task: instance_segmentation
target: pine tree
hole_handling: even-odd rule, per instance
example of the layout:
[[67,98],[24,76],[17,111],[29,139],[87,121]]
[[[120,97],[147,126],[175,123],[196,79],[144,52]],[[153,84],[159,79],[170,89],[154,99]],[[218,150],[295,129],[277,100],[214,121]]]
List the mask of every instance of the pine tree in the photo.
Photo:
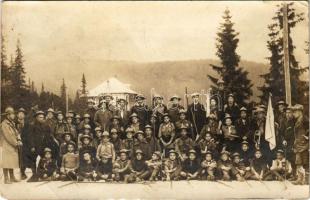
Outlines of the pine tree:
[[81,85],[82,89],[81,92],[82,96],[86,96],[86,91],[87,93],[86,88],[86,81],[84,73],[83,72],[82,79],[81,83],[82,81],[82,87]]
[[25,77],[25,72],[24,65],[23,54],[21,48],[20,40],[17,41],[16,52],[16,56],[14,60],[13,66],[11,66],[11,77],[12,85],[15,91],[18,92],[21,88],[25,88],[26,84]]
[[[265,81],[265,86],[258,88],[264,93],[260,96],[262,102],[266,102],[269,92],[272,92],[273,96],[276,101],[280,99],[285,99],[285,93],[283,61],[283,39],[282,35],[283,27],[283,18],[282,5],[277,5],[278,9],[274,17],[272,18],[273,22],[269,27],[273,27],[273,30],[269,29],[270,30],[269,37],[270,38],[267,44],[267,46],[271,53],[271,56],[268,58],[270,62],[270,69],[268,73],[262,75]],[[307,92],[307,82],[300,79],[300,76],[307,71],[308,67],[301,67],[296,59],[294,55],[294,51],[295,47],[291,35],[292,29],[295,28],[298,23],[304,20],[304,13],[297,13],[294,7],[294,2],[286,4],[288,5],[287,13],[288,19],[288,37],[289,61],[291,81],[291,88],[292,104],[304,101],[305,96],[305,92]],[[269,46],[272,42],[273,47]]]
[[66,86],[64,78],[61,86],[60,89],[61,93],[60,94],[61,99],[65,101],[66,97]]
[[6,49],[5,44],[5,40],[3,34],[1,34],[1,79],[2,85],[6,85],[6,83],[9,79],[9,67],[7,63]]
[[44,84],[42,83],[41,89],[41,93],[45,92],[44,91]]
[[[249,79],[247,78],[248,72],[239,66],[240,56],[235,52],[238,46],[239,40],[237,37],[240,34],[234,30],[233,26],[234,24],[231,20],[232,16],[230,15],[230,11],[227,9],[225,9],[223,18],[225,23],[221,23],[219,31],[217,34],[217,41],[216,45],[217,51],[216,55],[218,56],[221,61],[221,66],[211,65],[212,67],[224,81],[226,90],[227,90],[234,94],[237,102],[244,105],[252,94],[251,88],[253,85]],[[208,75],[208,77],[215,86],[218,78]]]

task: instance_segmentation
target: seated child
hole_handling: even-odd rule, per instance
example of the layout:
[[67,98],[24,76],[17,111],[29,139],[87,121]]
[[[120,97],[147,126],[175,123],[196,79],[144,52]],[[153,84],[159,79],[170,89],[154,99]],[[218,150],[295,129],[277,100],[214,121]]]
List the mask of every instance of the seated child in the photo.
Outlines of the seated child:
[[135,152],[135,157],[136,158],[132,159],[130,167],[131,173],[128,179],[128,181],[129,183],[137,181],[138,182],[145,180],[149,177],[149,173],[147,165],[143,157],[144,155],[142,151],[143,150],[137,149]]
[[115,162],[113,166],[113,173],[116,181],[123,181],[127,182],[127,180],[129,176],[131,171],[130,169],[130,165],[131,163],[129,159],[128,158],[128,151],[125,149],[121,149],[120,152],[120,159]]
[[250,165],[251,170],[252,174],[250,178],[254,180],[258,180],[262,181],[265,173],[267,172],[267,164],[265,160],[262,156],[261,150],[260,149],[256,149],[254,156],[254,159],[251,160]]
[[291,164],[284,156],[284,154],[283,150],[279,149],[276,154],[276,159],[272,161],[272,166],[270,167],[270,171],[265,174],[265,179],[269,181],[269,177],[272,176],[272,179],[281,181],[285,179],[285,177],[288,178],[290,177],[292,173],[292,169]]
[[75,153],[75,143],[71,142],[70,141],[67,145],[67,152],[62,158],[62,162],[60,170],[61,174],[61,179],[65,181],[68,180],[76,180],[77,176],[76,175],[76,170],[78,169],[79,161],[79,155]]
[[92,158],[91,155],[91,153],[87,151],[84,151],[82,154],[82,159],[79,166],[78,171],[78,181],[96,181],[97,179],[97,175],[95,163]]
[[183,162],[182,166],[182,170],[180,173],[181,179],[191,180],[195,180],[198,179],[199,174],[200,170],[200,165],[198,160],[197,159],[196,155],[196,151],[192,149],[189,152],[188,158]]
[[149,180],[151,181],[155,181],[153,180],[157,181],[160,177],[159,178],[159,173],[161,169],[162,162],[161,161],[161,153],[159,151],[155,151],[152,155],[152,158],[150,160],[146,161],[147,167],[148,165],[148,170],[150,173],[151,174]]
[[204,136],[199,142],[198,144],[199,148],[200,149],[202,154],[207,151],[210,151],[212,153],[213,157],[213,158],[218,159],[219,157],[219,153],[217,147],[218,149],[218,143],[219,142],[215,141],[210,132],[206,132]]
[[164,163],[164,167],[163,172],[164,177],[163,180],[168,180],[166,181],[175,180],[179,180],[179,176],[181,171],[181,165],[177,157],[177,154],[175,150],[171,149],[169,152],[169,156]]
[[133,136],[133,129],[131,128],[127,128],[126,131],[126,140],[125,138],[122,142],[121,149],[126,149],[128,150],[128,154],[129,158],[131,158],[133,154],[134,144],[135,142]]
[[228,151],[224,150],[221,152],[221,156],[219,161],[218,162],[218,171],[220,176],[222,180],[227,181],[231,180],[231,173],[232,165],[229,157],[230,153]]
[[92,142],[92,146],[94,146],[96,148],[99,146],[101,138],[102,132],[102,131],[100,127],[96,127],[95,130],[95,134],[94,138]]
[[65,132],[63,136],[64,137],[64,141],[60,146],[60,155],[61,157],[67,153],[67,149],[68,149],[67,147],[68,143],[74,143],[73,139],[72,138],[72,134],[69,132]]
[[80,162],[82,161],[84,152],[89,152],[91,154],[91,158],[94,160],[96,156],[96,148],[92,146],[91,141],[92,141],[92,137],[90,135],[86,134],[85,134],[80,137],[81,143],[82,146],[80,147],[79,152]]
[[248,142],[244,140],[241,144],[240,157],[240,159],[242,159],[244,163],[247,167],[250,166],[250,161],[253,157],[253,151],[250,149],[249,144]]
[[215,179],[215,174],[217,166],[217,164],[215,160],[213,159],[212,152],[210,151],[206,151],[205,153],[205,157],[201,164],[202,169],[201,172],[201,179],[204,180],[214,181]]
[[57,169],[56,162],[52,157],[51,149],[47,148],[45,148],[44,151],[44,157],[40,159],[37,170],[37,177],[39,181],[47,181],[56,180],[59,178],[59,174],[57,173]]
[[250,167],[245,165],[245,164],[240,158],[240,154],[238,153],[234,153],[233,156],[232,173],[234,177],[237,181],[244,181],[248,179],[251,175],[250,171]]

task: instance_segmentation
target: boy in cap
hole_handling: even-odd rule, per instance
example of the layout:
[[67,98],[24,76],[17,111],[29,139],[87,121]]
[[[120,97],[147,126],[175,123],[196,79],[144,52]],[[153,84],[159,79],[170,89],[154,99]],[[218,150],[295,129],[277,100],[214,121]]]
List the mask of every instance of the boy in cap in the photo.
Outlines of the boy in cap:
[[179,111],[184,109],[184,107],[180,105],[181,98],[177,95],[175,95],[170,98],[170,102],[172,103],[171,107],[168,109],[168,113],[170,117],[171,115],[171,120],[174,124],[178,119]]
[[193,103],[189,105],[187,111],[187,115],[189,120],[193,125],[193,140],[196,140],[200,133],[206,120],[206,111],[204,107],[199,101],[200,94],[198,93],[194,93],[190,96],[192,96]]
[[270,167],[270,171],[265,174],[265,177],[268,179],[267,177],[270,175],[274,178],[273,179],[282,181],[286,178],[289,178],[292,173],[292,169],[291,164],[284,156],[284,151],[280,149],[278,149],[276,153],[276,159],[272,161],[272,166]]
[[133,156],[134,142],[135,142],[133,136],[134,132],[133,134],[133,129],[131,128],[127,128],[126,131],[126,136],[127,138],[123,140],[121,145],[121,149],[127,149],[129,158],[131,158]]
[[61,179],[65,181],[68,180],[76,180],[77,176],[76,177],[76,172],[78,168],[79,164],[79,156],[76,152],[75,154],[75,147],[76,147],[75,143],[71,142],[70,141],[67,145],[67,153],[63,155],[62,160],[60,171],[61,173]]
[[135,152],[135,157],[136,158],[132,159],[130,167],[131,173],[129,177],[128,178],[128,182],[131,183],[137,181],[135,182],[139,182],[145,180],[149,177],[149,174],[148,167],[145,161],[143,152],[139,149],[138,148]]
[[47,148],[45,148],[44,151],[44,157],[40,159],[37,170],[37,177],[39,181],[42,181],[49,180],[47,181],[56,180],[59,178],[59,174],[57,173],[57,169],[56,162],[52,157],[52,153],[51,149]]
[[165,158],[166,156],[170,150],[174,148],[175,132],[175,128],[174,124],[170,122],[170,118],[168,114],[166,112],[163,117],[163,119],[164,119],[159,128],[159,134],[158,134],[161,146],[161,147],[165,152]]
[[67,145],[70,143],[74,143],[74,144],[76,143],[72,140],[72,136],[70,132],[65,132],[63,136],[64,137],[63,142],[62,144],[61,142],[60,149],[60,157],[61,157],[65,154],[67,153]]
[[83,119],[79,124],[77,129],[83,131],[86,125],[90,127],[90,131],[92,129],[93,125],[91,122],[91,118],[90,114],[87,113],[83,115]]
[[150,117],[149,123],[152,128],[152,130],[154,133],[156,139],[158,139],[158,135],[160,123],[157,119],[157,118],[156,114],[152,114]]
[[198,142],[198,147],[201,153],[208,151],[212,152],[213,157],[216,159],[220,158],[219,157],[219,153],[218,151],[219,147],[218,146],[219,142],[215,140],[212,136],[210,132],[206,132],[203,139]]
[[200,168],[200,164],[198,160],[196,155],[196,151],[192,149],[188,151],[188,157],[182,164],[182,170],[180,173],[180,175],[181,179],[190,180],[196,180],[199,178]]
[[144,133],[143,131],[139,131],[135,134],[136,138],[136,139],[134,143],[134,153],[137,150],[142,150],[144,154],[144,159],[148,160],[149,159],[150,159],[152,155],[151,150],[151,146],[147,143],[145,139]]
[[184,126],[188,128],[188,133],[189,137],[194,138],[193,133],[193,128],[192,123],[188,120],[186,118],[187,112],[183,109],[181,109],[178,114],[178,119],[175,123],[175,124],[176,134],[177,132],[176,138],[177,138],[180,136],[178,135],[180,128]]
[[251,170],[252,174],[252,176],[250,178],[253,180],[258,180],[262,181],[264,176],[267,171],[267,164],[261,153],[260,149],[256,149],[255,151],[254,158],[251,160],[250,165]]
[[81,141],[82,145],[80,149],[79,150],[80,162],[81,162],[83,158],[84,152],[88,152],[91,156],[92,159],[95,159],[96,155],[96,148],[91,145],[92,137],[90,135],[84,134],[83,136],[82,134]]
[[96,127],[95,130],[95,132],[94,137],[92,141],[92,145],[97,149],[97,148],[99,145],[101,141],[101,139],[102,131],[100,127]]
[[216,161],[213,159],[212,152],[210,151],[205,151],[207,152],[203,152],[204,158],[202,162],[201,163],[201,173],[200,175],[202,180],[206,180],[213,181],[215,180],[215,176],[217,165]]
[[150,176],[149,180],[151,181],[158,180],[160,178],[159,176],[161,168],[162,163],[161,159],[161,155],[160,151],[156,151],[152,154],[152,158],[150,160],[146,161],[147,167],[148,165],[148,170],[150,174]]
[[226,146],[226,150],[227,149],[232,152],[235,152],[239,146],[238,143],[238,142],[240,138],[237,134],[235,126],[232,123],[232,118],[229,113],[228,115],[226,112],[224,120],[225,122],[225,123],[222,127],[222,131],[224,138],[224,146]]
[[180,135],[180,137],[175,140],[175,149],[179,156],[182,162],[186,160],[187,158],[187,154],[190,149],[193,149],[194,145],[194,144],[193,140],[189,137],[188,138],[187,127],[181,127],[179,131],[181,132]]
[[149,119],[149,115],[151,114],[151,110],[148,107],[144,102],[145,101],[145,97],[143,95],[139,94],[135,97],[135,101],[136,101],[134,105],[131,109],[131,114],[136,113],[141,121],[140,121],[143,127]]
[[69,127],[67,123],[64,118],[64,116],[61,111],[58,111],[56,115],[57,120],[54,132],[54,136],[61,144],[63,141],[63,136],[65,132],[70,132]]
[[96,164],[89,151],[84,151],[81,155],[82,158],[78,169],[78,181],[96,181],[98,177],[96,166]]
[[144,131],[145,129],[145,140],[150,147],[151,149],[151,154],[152,154],[156,151],[161,151],[161,148],[157,139],[154,135],[153,132],[152,127],[150,125],[146,125]]
[[231,176],[232,164],[229,157],[230,153],[224,149],[221,153],[221,156],[217,166],[218,166],[218,172],[222,180],[226,181],[230,181],[231,180]]
[[119,154],[120,159],[115,162],[114,161],[113,168],[113,173],[116,181],[123,181],[127,182],[128,180],[128,178],[131,172],[130,168],[131,162],[128,158],[128,151],[125,149],[121,149],[120,152],[120,156]]
[[99,144],[97,149],[96,158],[100,161],[102,157],[108,158],[111,162],[112,163],[116,159],[116,155],[113,143],[110,142],[109,133],[106,131],[104,131],[101,135],[101,143]]
[[120,149],[122,149],[122,140],[120,138],[119,134],[117,130],[113,128],[110,132],[111,138],[110,142],[113,144],[115,150],[116,156],[119,155]]
[[298,104],[297,104],[293,106],[293,115],[295,120],[294,133],[295,139],[293,147],[293,150],[296,156],[295,160],[297,176],[297,180],[292,183],[297,184],[303,184],[305,183],[305,179],[306,171],[309,172],[309,120],[303,119],[305,118],[303,112],[304,109],[302,105]]
[[253,153],[249,146],[249,144],[245,139],[241,144],[241,148],[239,152],[240,153],[240,157],[243,161],[246,166],[249,166],[250,164],[250,160],[253,159]]
[[236,152],[236,153],[233,154],[232,172],[232,174],[237,181],[244,181],[248,179],[251,175],[250,171],[251,169],[250,167],[245,165],[245,164],[240,158],[240,154]]
[[179,176],[182,168],[181,169],[181,164],[179,160],[178,161],[177,153],[175,150],[171,149],[169,152],[169,156],[165,162],[164,161],[163,177],[164,175],[163,180],[169,181],[172,180],[179,180]]

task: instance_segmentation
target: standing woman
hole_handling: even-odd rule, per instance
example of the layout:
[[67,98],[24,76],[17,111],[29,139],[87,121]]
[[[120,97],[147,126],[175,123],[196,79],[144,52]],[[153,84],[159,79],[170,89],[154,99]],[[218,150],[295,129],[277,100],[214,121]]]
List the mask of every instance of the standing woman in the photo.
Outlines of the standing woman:
[[18,182],[14,175],[13,170],[14,168],[18,168],[20,167],[18,151],[19,147],[23,145],[21,141],[20,136],[14,122],[15,116],[14,109],[11,107],[7,107],[5,110],[5,119],[2,121],[1,126],[0,142],[0,146],[2,149],[2,159],[0,163],[0,167],[3,168],[4,178],[4,183],[7,184],[14,182]]

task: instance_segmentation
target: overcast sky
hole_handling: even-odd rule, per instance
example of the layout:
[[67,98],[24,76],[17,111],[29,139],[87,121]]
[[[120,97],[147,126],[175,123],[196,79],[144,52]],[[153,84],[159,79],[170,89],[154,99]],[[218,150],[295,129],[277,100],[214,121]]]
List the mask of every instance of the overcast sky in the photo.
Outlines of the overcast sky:
[[[106,59],[111,60],[131,60],[142,62],[172,60],[201,59],[210,58],[217,59],[216,55],[215,40],[221,18],[226,7],[231,10],[232,20],[235,24],[235,28],[240,34],[240,41],[237,51],[243,60],[247,60],[267,63],[265,59],[269,54],[266,45],[268,29],[266,25],[270,24],[276,8],[277,2],[200,2],[100,2],[94,2],[85,1],[81,2],[3,2],[2,21],[7,42],[8,55],[14,52],[16,41],[20,37],[25,58],[25,64],[28,75],[35,76],[38,70],[47,67],[69,71],[80,65],[87,65],[88,60]],[[307,2],[301,3],[295,2],[296,9],[306,13],[306,20],[298,25],[292,35],[297,48],[295,52],[297,59],[304,66],[308,63],[307,56],[304,51],[306,47],[305,42],[308,38],[308,17]]]

